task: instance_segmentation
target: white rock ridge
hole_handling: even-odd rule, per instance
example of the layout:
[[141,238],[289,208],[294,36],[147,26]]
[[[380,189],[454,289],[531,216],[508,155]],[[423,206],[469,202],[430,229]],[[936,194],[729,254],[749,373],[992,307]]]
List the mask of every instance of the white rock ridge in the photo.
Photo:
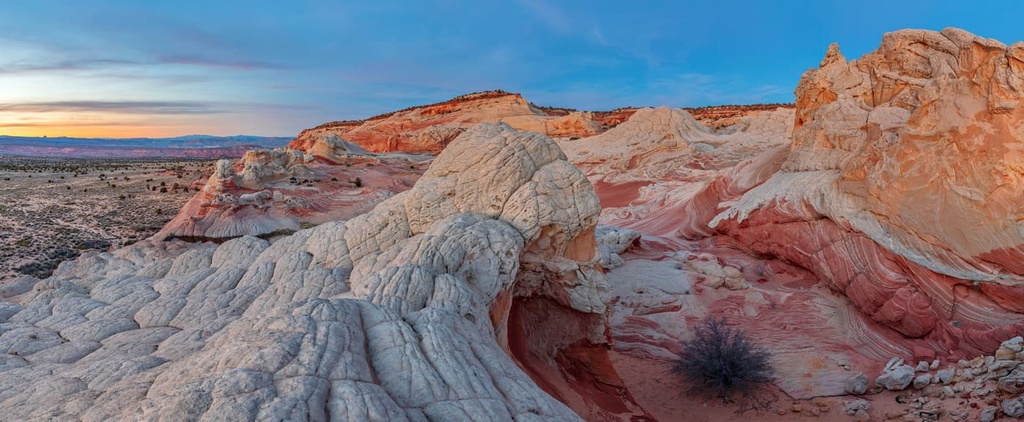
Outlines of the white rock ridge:
[[[572,324],[584,329],[516,357],[508,355],[510,312],[518,298],[546,299],[583,321],[603,321],[606,290],[593,233],[600,209],[592,186],[549,138],[499,125],[479,125],[454,140],[413,188],[388,199],[369,212],[345,222],[331,222],[270,242],[246,235],[219,245],[147,241],[110,253],[90,253],[60,266],[53,277],[37,282],[30,291],[11,290],[0,304],[0,415],[9,420],[388,420],[579,420],[575,412],[540,388],[513,359],[532,371],[530,359],[554,362],[559,346],[604,342],[603,325]],[[548,389],[569,401],[576,397],[552,384]]]

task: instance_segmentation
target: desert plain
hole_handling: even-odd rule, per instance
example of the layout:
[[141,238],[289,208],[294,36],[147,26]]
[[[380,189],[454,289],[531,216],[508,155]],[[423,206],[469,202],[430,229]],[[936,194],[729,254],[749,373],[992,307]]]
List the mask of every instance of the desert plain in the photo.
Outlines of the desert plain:
[[209,174],[212,164],[210,160],[170,160],[41,158],[21,156],[0,156],[0,237],[0,280],[7,282],[22,273],[44,278],[61,262],[75,257],[86,250],[105,251],[122,247],[153,235],[163,226],[194,193],[193,183],[202,183]]

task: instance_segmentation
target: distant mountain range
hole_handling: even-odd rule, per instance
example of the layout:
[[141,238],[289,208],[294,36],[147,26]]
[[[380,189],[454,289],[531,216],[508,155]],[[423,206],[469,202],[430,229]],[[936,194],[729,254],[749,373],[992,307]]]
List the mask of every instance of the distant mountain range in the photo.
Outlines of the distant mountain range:
[[227,158],[240,157],[247,150],[259,148],[272,148],[284,146],[294,138],[286,137],[268,137],[240,135],[223,137],[204,135],[192,135],[169,138],[81,138],[59,137],[25,137],[0,135],[0,155],[13,155],[58,158]]

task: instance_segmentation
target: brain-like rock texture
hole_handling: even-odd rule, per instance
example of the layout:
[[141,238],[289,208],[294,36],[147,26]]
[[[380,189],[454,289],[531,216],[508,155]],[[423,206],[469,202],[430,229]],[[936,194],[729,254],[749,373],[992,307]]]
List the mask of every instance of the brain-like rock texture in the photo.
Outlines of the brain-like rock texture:
[[[579,420],[566,402],[588,419],[632,412],[618,403],[613,409],[602,408],[601,394],[609,394],[620,404],[629,393],[615,389],[615,372],[602,362],[606,284],[597,264],[600,258],[593,233],[600,209],[592,186],[549,138],[500,125],[480,125],[457,138],[412,189],[389,198],[369,212],[344,222],[330,222],[269,242],[248,235],[219,244],[147,241],[110,253],[89,253],[60,267],[52,278],[39,281],[30,289],[7,289],[0,310],[0,401],[5,419],[276,420]],[[601,391],[587,391],[580,381],[597,381]]]

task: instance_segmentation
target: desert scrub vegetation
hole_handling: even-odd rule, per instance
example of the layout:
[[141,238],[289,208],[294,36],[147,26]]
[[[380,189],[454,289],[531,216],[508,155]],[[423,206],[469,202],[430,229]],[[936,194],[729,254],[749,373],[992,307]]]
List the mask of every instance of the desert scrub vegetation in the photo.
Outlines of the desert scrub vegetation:
[[774,371],[771,365],[769,351],[751,342],[742,330],[726,326],[725,318],[709,318],[696,325],[694,338],[683,343],[683,349],[673,369],[689,387],[688,392],[693,395],[702,395],[708,398],[718,397],[725,401],[734,401],[738,393],[741,397],[741,411],[753,408],[768,408],[775,398],[767,388],[774,380]]
[[[191,196],[187,193],[189,184],[203,182],[212,169],[213,160],[169,160],[52,158],[0,156],[0,179],[8,179],[0,183],[0,284],[22,274],[43,277],[49,276],[59,263],[90,251],[104,251],[129,244],[148,237],[160,229]],[[167,193],[156,193],[161,182],[168,189]]]

